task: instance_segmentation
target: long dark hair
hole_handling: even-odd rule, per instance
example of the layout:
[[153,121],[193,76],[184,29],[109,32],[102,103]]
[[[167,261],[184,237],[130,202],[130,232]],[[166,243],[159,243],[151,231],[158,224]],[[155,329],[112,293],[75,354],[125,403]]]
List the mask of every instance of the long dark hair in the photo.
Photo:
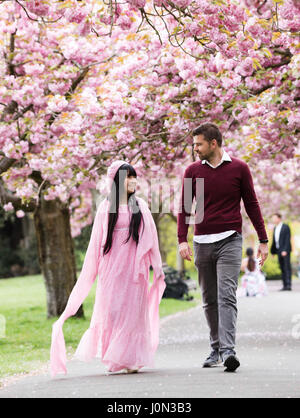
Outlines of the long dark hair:
[[252,248],[247,248],[246,253],[246,254],[248,257],[248,262],[247,267],[250,272],[253,272],[255,270],[256,264],[253,256],[254,252]]
[[[124,163],[119,169],[116,174],[114,178],[114,182],[110,193],[108,199],[110,203],[108,225],[106,241],[104,246],[103,253],[104,255],[108,253],[112,246],[112,238],[114,229],[117,222],[118,217],[119,213],[119,203],[120,197],[127,193],[124,187],[124,181],[126,177],[137,177],[137,174],[134,168],[130,164]],[[129,233],[127,238],[124,244],[128,242],[131,236],[138,246],[139,238],[139,228],[142,220],[144,226],[144,220],[135,195],[135,192],[128,194],[128,205],[131,210],[132,214],[129,227]]]

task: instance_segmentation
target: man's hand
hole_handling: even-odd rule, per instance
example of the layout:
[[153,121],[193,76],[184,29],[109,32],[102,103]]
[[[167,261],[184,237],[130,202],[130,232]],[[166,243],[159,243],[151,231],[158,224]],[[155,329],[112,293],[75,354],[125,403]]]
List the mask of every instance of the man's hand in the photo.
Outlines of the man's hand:
[[257,258],[260,258],[259,263],[260,266],[262,267],[264,263],[268,256],[269,251],[267,243],[260,243],[257,254]]
[[192,254],[193,254],[191,249],[187,242],[184,242],[179,245],[179,251],[182,258],[186,260],[191,261]]
[[287,252],[286,251],[282,251],[281,253],[281,257],[282,255],[283,257],[287,255]]

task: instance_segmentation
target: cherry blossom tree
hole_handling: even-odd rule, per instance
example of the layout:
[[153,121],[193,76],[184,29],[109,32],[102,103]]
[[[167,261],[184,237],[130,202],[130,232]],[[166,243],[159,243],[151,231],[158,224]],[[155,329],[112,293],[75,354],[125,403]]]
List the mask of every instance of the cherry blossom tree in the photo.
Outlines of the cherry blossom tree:
[[[0,96],[1,116],[0,124],[1,136],[0,142],[1,148],[0,172],[1,176],[1,201],[5,210],[16,210],[18,216],[23,216],[25,211],[33,211],[38,241],[39,256],[46,283],[49,316],[60,315],[76,280],[76,273],[72,237],[80,232],[81,227],[92,221],[91,204],[91,189],[95,188],[97,180],[108,164],[116,157],[134,161],[140,158],[148,162],[154,154],[160,159],[173,159],[177,156],[159,136],[159,116],[150,113],[145,117],[146,107],[150,109],[152,98],[145,104],[147,89],[137,91],[134,99],[127,82],[114,82],[107,76],[110,61],[114,60],[114,65],[122,64],[124,51],[134,48],[134,43],[126,47],[126,33],[122,39],[122,31],[105,41],[92,37],[80,35],[72,23],[62,25],[60,21],[49,23],[31,18],[17,2],[6,2],[1,4],[2,31],[1,50],[2,55]],[[129,69],[124,62],[124,73],[131,74],[140,64],[137,58]]]
[[[180,177],[183,168],[191,159],[191,132],[200,122],[211,121],[217,123],[223,131],[227,149],[234,156],[245,159],[254,171],[260,199],[270,211],[283,205],[293,215],[299,214],[299,114],[300,82],[299,78],[300,12],[299,2],[290,0],[245,1],[201,0],[107,2],[95,1],[17,1],[0,1],[1,24],[0,137],[0,197],[6,211],[15,209],[20,217],[27,211],[33,211],[38,239],[40,259],[48,293],[48,316],[60,315],[76,279],[72,237],[80,233],[82,227],[92,222],[92,191],[114,157],[123,158],[140,168],[140,176],[151,179],[157,167],[164,178]],[[288,197],[282,204],[282,182]],[[272,188],[273,201],[268,200],[265,193]]]

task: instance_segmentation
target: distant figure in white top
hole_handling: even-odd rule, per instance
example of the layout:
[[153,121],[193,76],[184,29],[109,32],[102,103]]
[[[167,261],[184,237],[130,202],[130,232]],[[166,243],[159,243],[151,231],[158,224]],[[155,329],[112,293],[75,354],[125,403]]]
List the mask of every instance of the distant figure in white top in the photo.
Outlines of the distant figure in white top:
[[259,260],[253,257],[254,252],[252,248],[247,248],[246,253],[247,257],[242,260],[241,269],[245,274],[242,276],[241,287],[238,293],[239,297],[260,297],[268,295],[268,291],[266,283],[265,275],[261,272],[259,264]]

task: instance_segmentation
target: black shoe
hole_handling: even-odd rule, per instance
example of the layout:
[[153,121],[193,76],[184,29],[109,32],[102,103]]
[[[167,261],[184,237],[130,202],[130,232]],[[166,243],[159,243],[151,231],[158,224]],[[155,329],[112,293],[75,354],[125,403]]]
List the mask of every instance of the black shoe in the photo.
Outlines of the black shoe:
[[234,372],[240,365],[240,363],[237,357],[233,354],[228,354],[230,355],[225,355],[223,358],[225,370],[223,371],[228,372]]
[[215,367],[220,364],[221,364],[221,360],[219,352],[217,350],[213,350],[209,356],[205,361],[203,364],[203,368],[208,368]]

